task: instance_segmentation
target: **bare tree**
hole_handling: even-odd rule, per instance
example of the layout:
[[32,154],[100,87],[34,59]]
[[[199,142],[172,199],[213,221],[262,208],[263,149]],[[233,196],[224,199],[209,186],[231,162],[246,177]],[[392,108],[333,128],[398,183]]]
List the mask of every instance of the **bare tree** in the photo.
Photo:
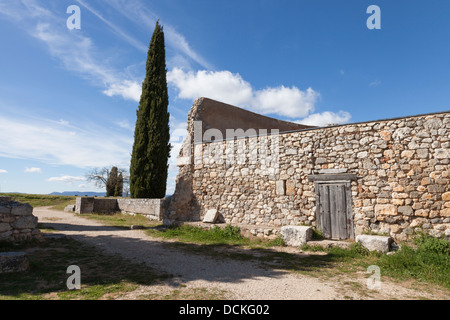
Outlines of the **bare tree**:
[[[110,176],[111,170],[115,167],[108,168],[110,167],[105,167],[101,168],[95,168],[89,172],[85,175],[88,182],[92,182],[98,188],[106,188]],[[117,168],[117,172],[123,176],[123,188],[128,197],[129,187],[129,175],[125,169]]]

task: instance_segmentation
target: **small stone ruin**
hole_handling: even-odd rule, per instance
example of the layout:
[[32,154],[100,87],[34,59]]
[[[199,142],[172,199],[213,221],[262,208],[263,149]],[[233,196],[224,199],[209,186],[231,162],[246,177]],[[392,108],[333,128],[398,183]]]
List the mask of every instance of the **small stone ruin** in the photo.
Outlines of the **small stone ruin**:
[[38,227],[38,219],[32,214],[33,208],[31,205],[18,202],[12,201],[10,197],[0,197],[0,241],[13,242],[19,242],[29,240],[42,240],[42,235],[37,227]]

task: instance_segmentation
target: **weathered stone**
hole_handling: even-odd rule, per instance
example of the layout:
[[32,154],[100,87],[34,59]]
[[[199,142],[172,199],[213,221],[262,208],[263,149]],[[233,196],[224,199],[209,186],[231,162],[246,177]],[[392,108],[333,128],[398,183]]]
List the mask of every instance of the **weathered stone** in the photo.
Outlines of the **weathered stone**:
[[29,262],[26,253],[22,252],[5,252],[0,254],[0,273],[23,272],[28,270],[29,266]]
[[448,149],[436,149],[434,154],[434,158],[439,159],[449,159],[450,157],[450,150]]
[[311,227],[305,226],[283,226],[281,229],[281,234],[283,238],[283,239],[288,246],[301,246],[307,243],[307,241],[311,240],[312,238],[313,231]]
[[398,213],[409,216],[412,215],[413,211],[413,208],[410,206],[399,206],[397,212],[398,210]]
[[65,212],[74,212],[75,210],[75,205],[67,205],[64,209]]
[[8,223],[0,223],[0,233],[8,231],[12,229],[11,225]]
[[295,181],[289,180],[287,180],[286,183],[286,195],[289,196],[295,196],[296,194],[296,185]]
[[389,251],[392,240],[391,237],[384,236],[368,235],[358,235],[356,238],[356,242],[358,242],[364,247],[370,251],[378,251],[383,253],[387,253]]
[[440,216],[443,217],[450,217],[450,208],[446,208],[440,211]]
[[445,201],[450,201],[450,192],[446,192],[442,194],[442,200]]
[[397,208],[395,205],[387,204],[379,204],[375,205],[375,214],[378,215],[391,215],[393,216],[397,214]]
[[442,125],[442,121],[440,119],[436,118],[433,118],[426,120],[424,124],[423,125],[426,129],[430,130],[431,129],[440,129]]
[[389,141],[391,138],[391,132],[387,131],[382,131],[381,130],[380,135],[385,141]]
[[13,225],[14,228],[21,229],[33,229],[37,227],[38,221],[37,217],[31,216],[27,216],[16,220]]
[[428,188],[427,186],[428,192],[433,193],[441,193],[445,191],[446,187],[447,186],[434,184],[433,185],[429,185]]
[[208,223],[215,223],[217,219],[219,214],[217,210],[218,209],[212,209],[208,210],[204,217],[203,222]]
[[19,203],[17,204],[19,205],[12,206],[11,209],[11,214],[17,216],[31,216],[33,211],[33,207],[30,205],[26,203],[25,204]]
[[0,233],[0,240],[5,241],[6,241],[10,240],[10,236],[11,237],[13,233],[10,229],[10,231],[8,231]]
[[424,159],[428,158],[428,154],[429,154],[427,149],[418,149],[417,152],[417,157],[420,159]]
[[360,158],[366,158],[368,156],[368,152],[364,151],[362,152],[357,153],[357,157]]
[[278,180],[280,181],[276,181],[276,195],[281,196],[285,195],[286,193],[286,181],[284,180]]
[[404,158],[412,158],[415,153],[415,150],[404,150],[403,152],[402,150],[401,157]]

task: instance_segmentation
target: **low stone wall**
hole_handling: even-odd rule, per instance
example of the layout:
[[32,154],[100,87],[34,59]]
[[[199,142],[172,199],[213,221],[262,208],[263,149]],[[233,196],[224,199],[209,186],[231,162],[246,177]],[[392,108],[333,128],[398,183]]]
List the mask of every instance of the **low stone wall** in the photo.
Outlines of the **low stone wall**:
[[164,209],[165,203],[164,199],[129,199],[127,198],[119,199],[99,198],[87,197],[79,197],[76,199],[75,212],[79,214],[98,213],[114,213],[119,212],[131,214],[140,214],[146,216],[148,219],[153,220],[161,221]]
[[39,229],[37,228],[38,220],[32,213],[33,209],[31,205],[13,201],[5,201],[5,197],[0,200],[0,241],[17,242],[34,239],[41,240],[42,236]]
[[145,216],[151,220],[157,220],[161,222],[164,208],[164,199],[117,199],[118,209],[123,213],[140,214]]

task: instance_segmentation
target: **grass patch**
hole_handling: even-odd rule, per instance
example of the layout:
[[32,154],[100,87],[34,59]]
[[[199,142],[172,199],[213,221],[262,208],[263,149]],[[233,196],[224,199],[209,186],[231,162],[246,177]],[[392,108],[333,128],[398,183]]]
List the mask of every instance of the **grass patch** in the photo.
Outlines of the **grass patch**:
[[247,245],[250,243],[250,239],[243,237],[240,232],[240,228],[228,225],[222,228],[215,226],[208,230],[199,227],[187,225],[181,226],[173,226],[159,230],[148,230],[149,235],[156,236],[166,239],[176,239],[184,242],[188,242],[200,244],[216,244],[239,245]]
[[285,243],[281,236],[275,239],[269,240],[257,238],[250,238],[242,236],[241,229],[237,226],[227,225],[223,227],[215,226],[207,229],[196,226],[187,225],[177,226],[172,226],[164,228],[153,228],[146,231],[149,235],[165,239],[174,239],[182,242],[193,243],[203,245],[217,245],[240,246],[247,246],[255,248],[268,248],[278,246],[285,246]]
[[393,255],[384,255],[379,258],[377,262],[384,274],[401,280],[412,279],[440,285],[450,290],[450,242],[442,238],[435,238],[422,233],[415,237],[413,245],[403,245],[400,250]]
[[142,215],[133,215],[117,213],[118,214],[102,214],[94,213],[92,214],[83,214],[82,217],[85,218],[95,220],[104,224],[111,226],[125,229],[129,229],[132,226],[142,226],[146,228],[151,228],[160,225],[160,222],[150,220]]
[[17,201],[23,203],[28,203],[33,207],[52,206],[52,209],[58,210],[62,210],[69,204],[74,204],[76,197],[72,196],[47,195],[31,194],[9,193],[0,193],[0,196],[7,196],[11,197],[13,201]]
[[[28,254],[30,265],[29,271],[22,273],[16,273],[0,274],[0,300],[9,300],[18,299],[22,300],[59,299],[101,299],[107,297],[113,298],[127,292],[132,291],[139,285],[150,285],[161,279],[167,278],[167,275],[159,274],[143,264],[136,264],[117,256],[106,255],[94,247],[89,246],[68,238],[56,240],[47,240],[43,243],[29,242],[17,245],[3,243],[0,249],[2,251],[24,251]],[[66,282],[69,276],[66,272],[69,265],[78,265],[81,270],[81,290],[71,291],[67,289]]]
[[[382,276],[387,276],[395,280],[414,280],[438,285],[450,290],[450,241],[440,238],[435,238],[425,234],[420,234],[416,236],[412,245],[403,244],[399,250],[391,255],[382,254],[374,252],[369,252],[358,243],[353,243],[349,249],[335,248],[331,248],[325,249],[318,246],[313,247],[304,245],[303,250],[313,252],[325,252],[328,254],[321,256],[313,256],[305,258],[305,262],[310,266],[309,271],[321,270],[324,266],[335,268],[343,272],[353,271],[356,267],[364,270],[371,265],[376,265],[380,267]],[[303,270],[300,267],[296,269]]]

